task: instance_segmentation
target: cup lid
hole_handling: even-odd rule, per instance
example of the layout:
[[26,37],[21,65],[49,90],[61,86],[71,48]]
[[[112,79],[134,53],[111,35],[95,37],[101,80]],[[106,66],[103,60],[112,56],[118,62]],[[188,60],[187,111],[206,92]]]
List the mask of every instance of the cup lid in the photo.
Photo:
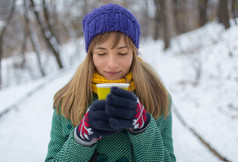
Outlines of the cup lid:
[[117,87],[128,87],[129,85],[129,83],[104,83],[100,84],[96,84],[97,87],[102,88],[110,88],[114,86]]

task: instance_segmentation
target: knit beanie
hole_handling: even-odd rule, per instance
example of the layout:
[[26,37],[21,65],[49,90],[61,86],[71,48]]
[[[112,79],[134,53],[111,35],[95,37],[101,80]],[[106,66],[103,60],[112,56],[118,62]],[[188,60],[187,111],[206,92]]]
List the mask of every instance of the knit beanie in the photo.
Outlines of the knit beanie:
[[121,32],[125,34],[130,37],[137,48],[138,49],[139,48],[140,30],[140,25],[137,20],[133,15],[133,14],[123,7],[119,5],[112,3],[108,3],[110,4],[103,5],[100,7],[95,9],[89,13],[84,17],[82,22],[83,26],[83,30],[85,39],[85,45],[86,51],[88,51],[89,45],[93,38],[99,34],[112,31],[116,31]]

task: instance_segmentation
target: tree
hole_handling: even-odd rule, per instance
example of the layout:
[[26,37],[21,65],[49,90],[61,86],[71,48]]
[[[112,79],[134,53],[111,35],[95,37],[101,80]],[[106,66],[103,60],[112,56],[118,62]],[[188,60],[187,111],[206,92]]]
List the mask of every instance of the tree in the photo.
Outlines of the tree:
[[234,20],[235,24],[237,24],[236,18],[238,17],[238,0],[232,0],[232,4],[231,2],[232,6],[231,8],[232,12],[232,16]]
[[154,30],[153,38],[154,40],[158,40],[159,38],[159,26],[161,19],[161,12],[159,2],[159,0],[154,0],[155,8],[156,8],[155,12],[154,21],[155,21]]
[[199,0],[198,4],[199,12],[199,25],[200,27],[204,25],[205,25],[205,24],[207,21],[207,8],[208,0]]
[[186,13],[186,9],[185,0],[173,0],[173,13],[175,22],[175,26],[176,34],[179,35],[179,34],[184,33],[188,30],[187,29],[186,24],[189,23],[185,21],[185,16],[189,13]]
[[38,24],[39,24],[43,37],[45,41],[45,42],[50,49],[53,53],[55,57],[57,62],[60,69],[63,68],[63,65],[61,61],[60,56],[59,43],[58,45],[57,40],[51,32],[47,26],[48,25],[43,24],[42,18],[40,16],[39,12],[36,8],[35,5],[34,0],[30,0],[32,9],[36,18]]
[[220,0],[219,3],[217,14],[219,22],[224,25],[225,29],[228,29],[230,26],[229,20],[228,9],[228,0]]
[[[37,38],[32,29],[32,27],[29,20],[28,11],[28,0],[24,0],[24,8],[25,26],[26,26],[25,29],[24,34],[25,32],[24,36],[24,40],[22,41],[26,41],[28,36],[30,37],[30,39],[33,49],[35,52],[37,60],[38,66],[42,76],[45,76],[46,75],[43,67],[41,62],[40,55],[39,43],[37,42]],[[23,42],[23,45],[27,44],[25,43],[27,42]]]
[[166,0],[159,0],[159,3],[161,7],[161,15],[162,13],[161,18],[163,19],[161,19],[163,31],[163,36],[164,46],[164,50],[168,49],[170,46],[170,37],[169,33],[168,18],[167,14],[168,10],[167,5],[168,0],[164,1]]
[[47,5],[45,1],[46,0],[42,0],[42,4],[44,15],[45,22],[48,29],[57,42],[57,44],[60,44],[60,41],[58,37],[55,33],[55,30],[53,29],[49,13]]
[[1,70],[2,72],[1,65],[3,54],[3,49],[4,39],[4,35],[11,20],[13,16],[15,9],[15,4],[16,0],[13,0],[8,13],[6,21],[4,22],[3,23],[2,28],[0,25],[0,89],[2,85],[2,77]]
[[164,45],[164,50],[168,49],[170,45],[170,38],[168,25],[167,6],[167,1],[161,0],[154,0],[154,1],[156,7],[155,22],[155,31],[154,38],[155,40],[158,39],[159,35],[159,28],[161,27],[163,32],[162,39],[163,37]]

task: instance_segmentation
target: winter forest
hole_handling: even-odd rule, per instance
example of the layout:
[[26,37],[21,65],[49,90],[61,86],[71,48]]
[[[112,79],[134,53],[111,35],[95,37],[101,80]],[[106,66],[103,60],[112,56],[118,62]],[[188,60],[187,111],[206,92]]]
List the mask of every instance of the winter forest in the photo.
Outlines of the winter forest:
[[173,98],[173,128],[174,150],[178,162],[225,161],[238,161],[238,155],[236,150],[238,145],[238,21],[238,0],[97,0],[0,0],[0,161],[8,162],[15,161],[43,161],[47,152],[47,147],[50,137],[51,120],[53,111],[53,95],[70,80],[79,65],[84,59],[86,55],[82,29],[82,19],[87,13],[101,5],[111,2],[119,4],[125,7],[135,15],[141,25],[141,38],[139,51],[142,59],[150,64],[159,75]]

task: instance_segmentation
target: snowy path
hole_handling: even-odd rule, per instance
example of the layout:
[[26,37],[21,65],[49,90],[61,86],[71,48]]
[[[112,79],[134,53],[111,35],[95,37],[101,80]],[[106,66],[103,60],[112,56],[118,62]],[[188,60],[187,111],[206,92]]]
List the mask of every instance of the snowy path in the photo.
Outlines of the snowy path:
[[[46,155],[49,138],[52,114],[53,110],[51,109],[52,105],[52,100],[54,93],[68,81],[72,75],[74,71],[73,69],[72,72],[51,82],[46,86],[35,93],[31,96],[24,102],[18,105],[17,109],[11,112],[2,118],[0,120],[0,137],[1,141],[0,146],[0,161],[8,162],[17,161],[23,161],[27,162],[38,161],[43,161]],[[193,162],[208,161],[218,161],[217,158],[212,155],[189,131],[185,129],[174,115],[173,121],[174,137],[174,144],[176,156],[178,161],[184,162],[192,160]]]
[[214,162],[218,162],[219,160],[199,141],[189,130],[184,127],[178,119],[174,113],[173,116],[173,132],[174,146],[176,157],[178,162],[208,162],[206,161]]
[[0,162],[7,162],[20,161],[29,162],[36,161],[42,162],[46,155],[50,132],[52,113],[53,96],[55,92],[65,84],[69,80],[72,75],[73,70],[72,72],[66,75],[62,73],[63,77],[59,76],[59,79],[54,80],[46,86],[35,93],[22,103],[18,105],[18,107],[1,118],[0,119],[0,155]]

